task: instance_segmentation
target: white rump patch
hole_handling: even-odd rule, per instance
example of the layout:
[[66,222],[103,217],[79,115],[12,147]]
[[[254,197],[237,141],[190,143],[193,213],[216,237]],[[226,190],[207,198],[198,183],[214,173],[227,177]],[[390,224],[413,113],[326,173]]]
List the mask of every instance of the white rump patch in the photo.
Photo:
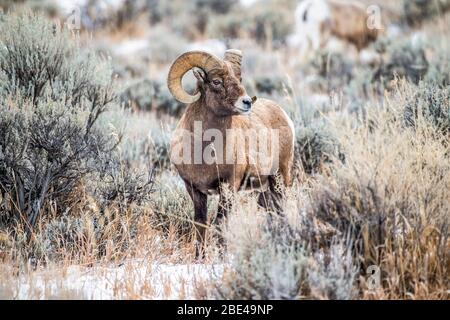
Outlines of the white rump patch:
[[322,23],[331,18],[331,13],[328,4],[323,0],[305,0],[300,2],[296,9],[295,14],[296,31],[294,36],[298,39],[291,39],[291,43],[295,43],[299,48],[302,53],[304,53],[311,49],[318,50],[320,47],[322,39],[321,38],[320,27]]
[[280,108],[282,111],[287,120],[289,126],[292,132],[292,144],[294,148],[295,144],[296,137],[294,124],[293,122],[286,112],[281,106]]

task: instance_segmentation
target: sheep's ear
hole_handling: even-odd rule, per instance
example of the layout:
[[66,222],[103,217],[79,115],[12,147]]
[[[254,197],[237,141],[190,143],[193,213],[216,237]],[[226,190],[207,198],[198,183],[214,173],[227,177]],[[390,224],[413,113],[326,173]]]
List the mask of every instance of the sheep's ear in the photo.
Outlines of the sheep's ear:
[[193,70],[194,75],[197,79],[199,81],[203,83],[204,83],[206,79],[206,75],[204,71],[200,69],[197,69],[197,68]]

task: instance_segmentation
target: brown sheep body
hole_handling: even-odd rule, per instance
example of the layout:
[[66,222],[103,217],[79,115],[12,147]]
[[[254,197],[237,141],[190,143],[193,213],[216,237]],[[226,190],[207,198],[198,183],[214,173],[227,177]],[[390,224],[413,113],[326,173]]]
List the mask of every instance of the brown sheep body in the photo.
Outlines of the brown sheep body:
[[375,28],[369,28],[367,23],[368,19],[368,15],[364,6],[364,5],[356,1],[351,1],[345,2],[338,0],[328,0],[331,12],[331,18],[328,23],[330,24],[328,28],[325,24],[322,28],[325,30],[329,30],[330,34],[340,39],[347,41],[355,46],[359,51],[365,48],[377,39],[379,31]]
[[[292,184],[292,169],[294,150],[294,130],[292,122],[282,108],[272,101],[263,99],[252,101],[241,84],[240,55],[239,50],[228,50],[224,60],[203,52],[189,52],[179,57],[174,63],[169,73],[168,85],[174,97],[188,105],[185,112],[179,122],[171,140],[171,159],[183,181],[194,204],[194,217],[198,242],[197,255],[202,251],[207,221],[207,199],[210,194],[219,194],[219,204],[216,221],[217,225],[227,214],[231,205],[228,195],[243,190],[257,190],[261,191],[258,202],[262,207],[275,209],[279,214],[282,209],[281,202],[283,195],[277,183],[279,175],[285,187]],[[192,97],[181,88],[181,77],[192,68],[200,68],[194,73],[198,80],[197,91]],[[203,155],[209,151],[213,156],[213,161],[205,161]],[[196,152],[203,157],[196,162]],[[214,136],[204,137],[212,132]],[[259,139],[262,135],[266,139]]]

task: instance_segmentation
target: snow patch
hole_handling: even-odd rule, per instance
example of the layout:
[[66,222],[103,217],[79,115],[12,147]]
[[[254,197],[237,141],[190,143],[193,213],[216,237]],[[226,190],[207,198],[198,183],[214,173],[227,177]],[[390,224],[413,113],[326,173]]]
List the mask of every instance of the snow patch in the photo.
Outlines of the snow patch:
[[116,267],[104,267],[100,266],[94,267],[71,266],[62,271],[53,271],[39,272],[29,276],[22,276],[18,278],[17,299],[33,299],[64,298],[64,293],[69,293],[69,298],[102,300],[121,299],[195,299],[195,292],[196,286],[203,282],[209,283],[221,275],[223,271],[223,265],[192,264],[188,265],[182,264],[178,265],[164,264],[148,264],[142,261],[131,261]]

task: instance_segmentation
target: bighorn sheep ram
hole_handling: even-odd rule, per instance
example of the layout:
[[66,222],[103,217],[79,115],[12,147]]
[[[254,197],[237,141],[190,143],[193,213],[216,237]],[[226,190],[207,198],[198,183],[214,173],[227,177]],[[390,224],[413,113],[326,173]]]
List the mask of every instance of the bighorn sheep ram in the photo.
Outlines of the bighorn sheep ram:
[[[203,250],[207,219],[207,197],[211,194],[219,194],[219,205],[215,222],[219,223],[227,214],[231,206],[230,195],[240,190],[260,190],[258,203],[266,209],[271,208],[280,213],[282,209],[283,188],[292,184],[292,169],[294,150],[294,129],[292,121],[280,106],[270,100],[250,98],[241,82],[241,65],[242,55],[240,50],[226,50],[224,60],[206,52],[198,51],[187,52],[178,57],[171,66],[168,76],[168,87],[173,96],[179,101],[188,105],[171,139],[171,160],[178,171],[194,204],[197,246],[197,257]],[[192,68],[197,79],[197,88],[192,96],[182,88],[182,78]]]
[[354,45],[359,51],[367,47],[369,44],[377,39],[379,30],[374,27],[369,28],[368,23],[369,15],[364,5],[358,1],[326,0],[303,0],[297,7],[295,14],[297,42],[298,40],[302,53],[309,49],[317,50],[324,46],[331,36],[333,36]]

